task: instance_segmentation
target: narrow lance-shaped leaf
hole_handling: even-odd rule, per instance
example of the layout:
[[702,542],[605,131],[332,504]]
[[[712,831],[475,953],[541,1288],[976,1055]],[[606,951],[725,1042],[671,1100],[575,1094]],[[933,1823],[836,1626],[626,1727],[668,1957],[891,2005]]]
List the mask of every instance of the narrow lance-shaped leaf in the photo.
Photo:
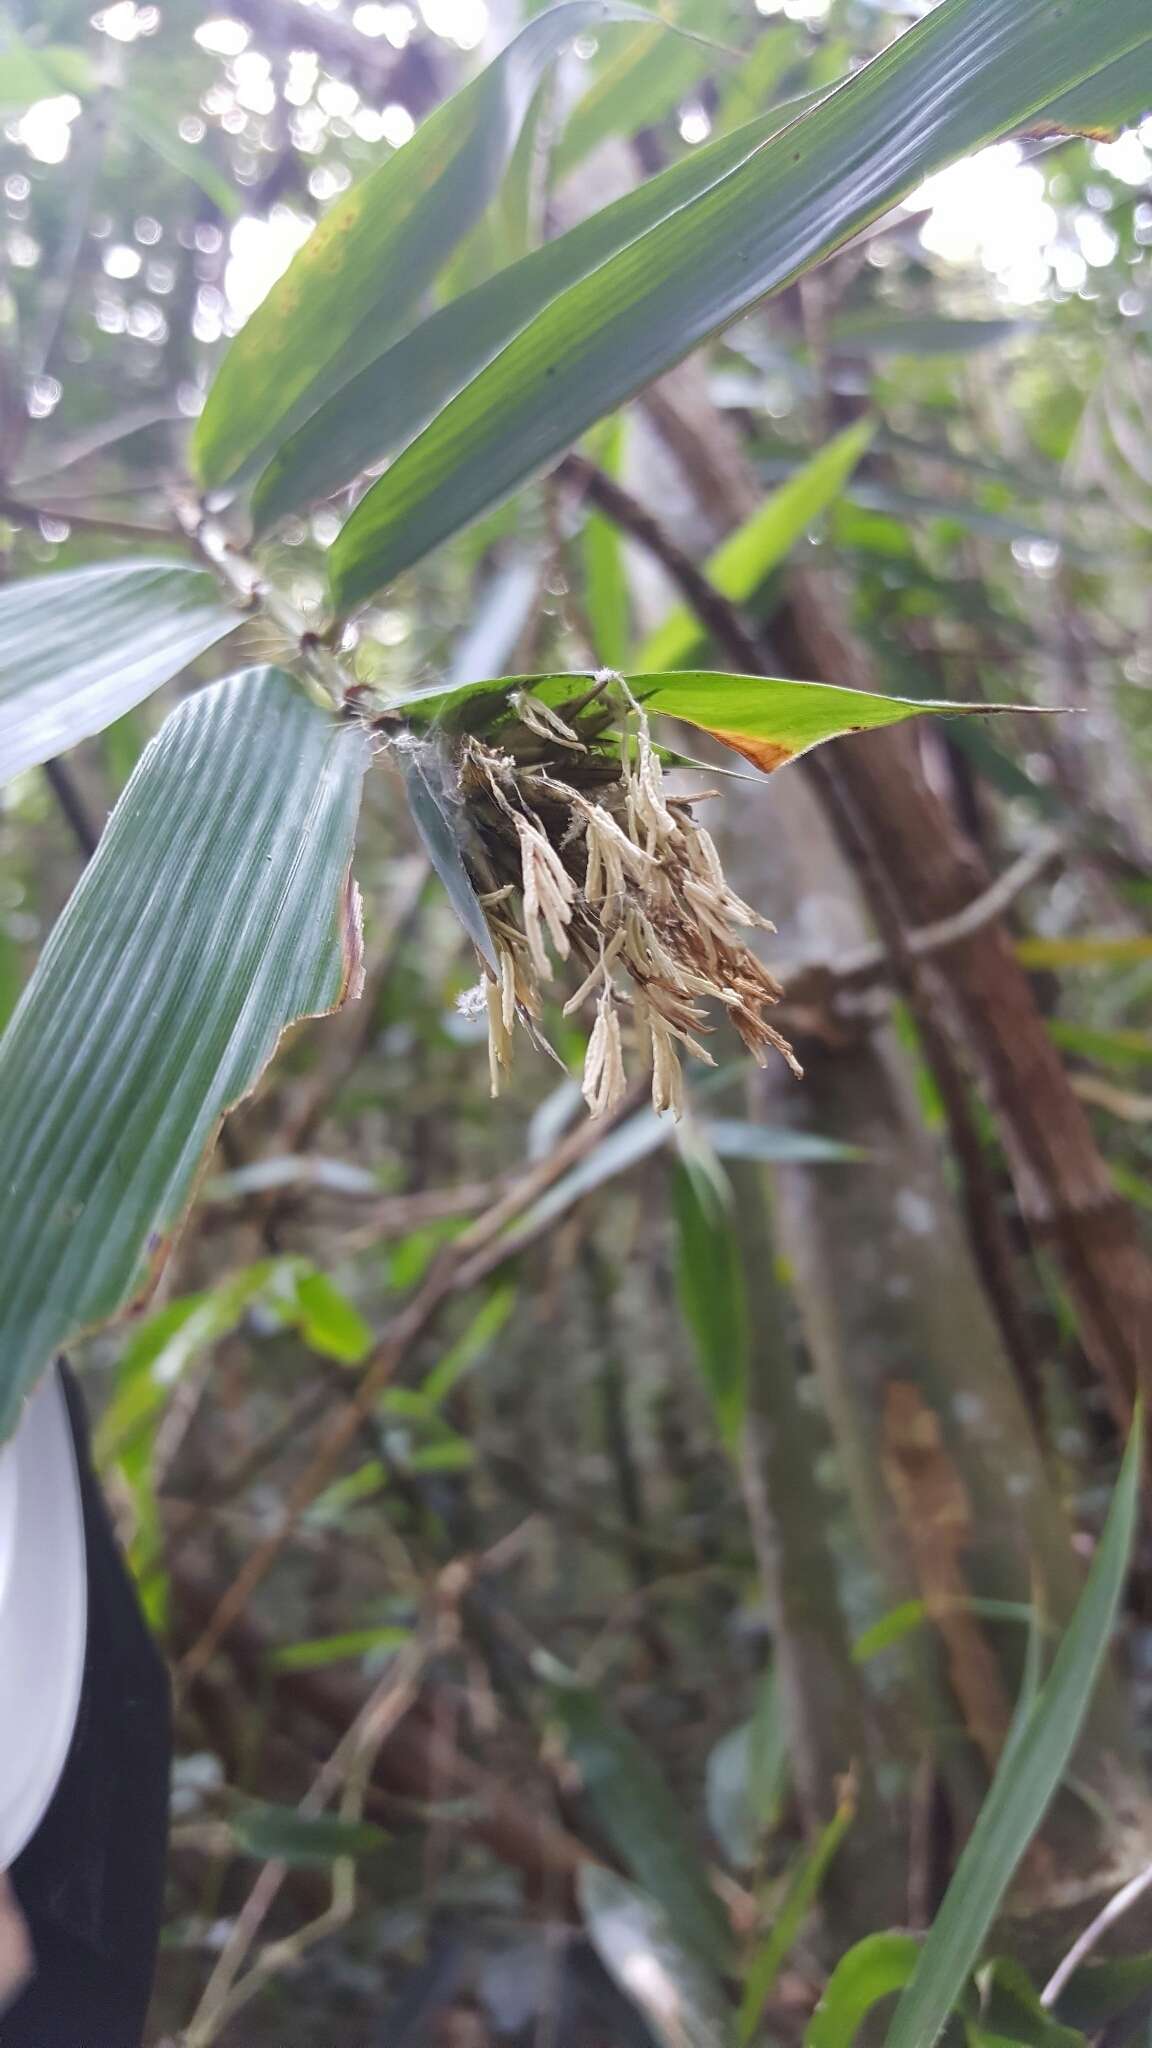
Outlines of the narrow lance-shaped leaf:
[[17,581],[0,588],[0,783],[70,748],[114,722],[241,623],[238,613],[222,603],[212,576],[171,560],[133,560]]
[[1125,1578],[1138,1509],[1143,1430],[1137,1417],[1106,1526],[1084,1590],[1049,1675],[1023,1719],[1014,1724],[999,1767],[922,1951],[917,1968],[901,1999],[887,2039],[887,2048],[932,2048],[975,1965],[1008,1883],[1067,1769],[1108,1649]]
[[357,603],[545,466],[600,416],[884,212],[935,169],[1021,124],[1124,53],[1152,45],[1145,0],[1095,0],[1093,7],[1054,7],[1051,0],[943,0],[923,22],[716,184],[555,300],[447,408],[363,499],[329,553],[332,596],[341,609]]
[[673,1934],[689,1953],[713,1970],[724,1971],[731,1963],[731,1937],[727,1919],[688,1833],[681,1806],[648,1750],[616,1719],[597,1692],[565,1675],[551,1686],[551,1705],[600,1824],[629,1873],[664,1907]]
[[[709,578],[726,597],[738,602],[748,599],[840,493],[872,439],[875,423],[864,418],[834,437],[766,500],[749,519],[725,540],[706,565]],[[675,669],[691,658],[708,635],[698,619],[687,607],[677,607],[646,640],[635,662],[638,668],[653,671]]]
[[359,729],[340,725],[281,671],[259,668],[217,684],[180,705],[143,756],[92,860],[56,927],[0,1047],[0,1439],[13,1429],[23,1397],[56,1350],[78,1331],[104,1321],[145,1288],[186,1208],[200,1162],[225,1111],[251,1089],[289,1023],[336,1007],[356,986],[360,971],[358,905],[348,872],[368,744]]
[[305,502],[330,494],[394,448],[413,439],[444,405],[554,298],[749,157],[779,127],[782,116],[772,114],[706,146],[438,310],[335,392],[273,456],[254,493],[252,511],[257,530],[264,531]]
[[651,19],[627,0],[567,0],[533,20],[483,73],[426,119],[412,140],[332,207],[228,351],[199,421],[192,449],[201,483],[216,489],[249,474],[321,403],[375,358],[411,321],[422,295],[452,251],[481,216],[502,176],[534,93],[548,63],[574,37],[611,19]]
[[693,1338],[697,1359],[727,1449],[737,1453],[746,1415],[749,1356],[749,1319],[745,1276],[732,1216],[732,1189],[707,1147],[689,1141],[683,1143],[674,1183],[674,1211],[677,1229],[676,1281],[682,1309]]

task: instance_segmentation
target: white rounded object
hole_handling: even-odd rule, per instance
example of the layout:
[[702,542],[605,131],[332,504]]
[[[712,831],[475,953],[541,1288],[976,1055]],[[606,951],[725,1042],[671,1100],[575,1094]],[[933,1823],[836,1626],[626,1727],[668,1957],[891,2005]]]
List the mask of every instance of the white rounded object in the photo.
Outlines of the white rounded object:
[[16,1434],[0,1450],[0,1871],[8,1867],[38,1829],[59,1782],[73,1738],[83,1682],[87,1619],[87,1581],[83,1510],[75,1451],[61,1377],[53,1366],[28,1400]]

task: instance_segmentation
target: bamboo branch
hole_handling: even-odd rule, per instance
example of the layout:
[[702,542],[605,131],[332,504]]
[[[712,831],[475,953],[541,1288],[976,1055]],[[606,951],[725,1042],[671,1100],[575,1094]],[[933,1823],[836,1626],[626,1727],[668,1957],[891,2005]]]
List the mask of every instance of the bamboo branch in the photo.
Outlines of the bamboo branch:
[[[1152,1393],[1152,1267],[1129,1206],[1119,1195],[999,915],[967,922],[990,886],[977,852],[964,840],[947,806],[927,787],[906,733],[893,729],[864,736],[830,762],[817,752],[807,766],[851,851],[889,953],[914,1000],[924,972],[938,977],[997,1116],[1021,1212],[1036,1242],[1054,1249],[1076,1307],[1084,1347],[1099,1372],[1120,1428],[1127,1429],[1136,1390]],[[757,675],[778,667],[740,613],[632,495],[582,457],[569,456],[558,471],[660,562],[704,627],[740,668]],[[835,595],[808,575],[794,577],[790,600],[775,621],[792,674],[826,674],[867,690],[875,687],[862,649],[834,620]],[[930,1056],[947,1070],[955,1108],[962,1108],[954,1057],[927,989],[916,1012],[931,1036]],[[951,935],[930,963],[917,959],[908,928],[941,926]]]

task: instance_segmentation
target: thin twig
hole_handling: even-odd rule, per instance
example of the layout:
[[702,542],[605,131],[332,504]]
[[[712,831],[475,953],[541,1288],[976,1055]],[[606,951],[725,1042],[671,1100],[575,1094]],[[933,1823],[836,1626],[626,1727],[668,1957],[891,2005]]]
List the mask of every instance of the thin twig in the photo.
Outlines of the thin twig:
[[449,1299],[469,1290],[550,1227],[555,1217],[510,1239],[502,1234],[561,1174],[595,1148],[607,1130],[638,1106],[640,1096],[633,1090],[612,1118],[579,1126],[543,1161],[534,1166],[475,1223],[441,1252],[418,1291],[388,1325],[365,1362],[359,1384],[351,1399],[331,1416],[310,1461],[289,1492],[279,1526],[253,1551],[219,1602],[201,1636],[182,1660],[178,1675],[186,1682],[201,1672],[289,1542],[296,1525],[329,1480],[330,1475],[412,1346],[425,1335]]
[[[288,1863],[274,1858],[264,1866],[238,1916],[185,2034],[185,2048],[206,2048],[227,2021],[276,1969],[300,1951],[301,1934],[289,1943],[273,1943],[243,1979],[237,1982],[240,1970],[288,1874]],[[352,1783],[362,1797],[365,1778],[383,1741],[414,1704],[430,1646],[425,1637],[417,1637],[399,1653],[316,1778],[297,1810],[302,1817],[320,1814],[340,1782]],[[334,1896],[332,1909],[300,1933],[312,1942],[348,1917],[347,1900]]]
[[61,759],[52,759],[44,763],[44,774],[84,861],[90,860],[97,850],[100,832],[70,771]]
[[1041,2005],[1051,2008],[1079,1965],[1096,1946],[1103,1934],[1137,1902],[1152,1885],[1152,1862],[1123,1887],[1104,1907],[1074,1943],[1041,1992]]

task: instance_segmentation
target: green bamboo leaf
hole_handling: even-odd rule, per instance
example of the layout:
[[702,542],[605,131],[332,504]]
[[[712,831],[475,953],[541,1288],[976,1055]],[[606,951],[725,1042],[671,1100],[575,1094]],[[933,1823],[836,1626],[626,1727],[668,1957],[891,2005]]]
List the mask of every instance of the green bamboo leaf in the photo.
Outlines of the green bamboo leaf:
[[436,109],[406,145],[334,205],[230,348],[210,392],[193,440],[193,460],[202,484],[214,489],[234,483],[268,458],[317,407],[375,359],[409,325],[423,294],[451,253],[482,214],[500,182],[540,78],[560,49],[577,35],[611,20],[652,18],[626,0],[562,0],[562,4],[535,18],[477,79]]
[[935,315],[907,316],[871,311],[837,318],[829,323],[825,340],[829,351],[839,357],[864,357],[907,354],[917,356],[965,354],[993,347],[1018,334],[1029,331],[1029,323],[1012,319],[963,319]]
[[325,1668],[339,1662],[395,1652],[411,1641],[412,1629],[394,1625],[351,1631],[335,1636],[300,1641],[279,1647],[272,1652],[271,1661],[278,1670],[305,1671]]
[[84,95],[92,86],[92,64],[84,50],[66,45],[34,45],[21,38],[11,27],[5,27],[3,44],[0,48],[0,107],[23,107],[42,99],[69,93]]
[[737,1452],[745,1420],[749,1362],[749,1317],[744,1271],[732,1218],[732,1190],[722,1169],[706,1150],[692,1145],[690,1137],[681,1143],[681,1156],[674,1179],[673,1206],[677,1229],[676,1282],[682,1310],[693,1339],[698,1364],[727,1448]]
[[0,1047],[0,1440],[12,1430],[24,1396],[55,1351],[79,1330],[101,1323],[143,1290],[157,1272],[189,1200],[200,1161],[227,1109],[250,1091],[285,1028],[299,1017],[331,1011],[356,987],[359,973],[359,904],[347,873],[369,743],[359,729],[340,725],[279,670],[258,668],[233,677],[183,702],[146,751],[48,944]]
[[[553,167],[556,178],[568,176],[606,139],[655,125],[671,112],[705,74],[720,67],[727,72],[738,68],[730,55],[694,38],[671,33],[662,26],[641,30],[599,71],[569,117],[556,148]],[[680,21],[694,20],[697,27],[708,27],[699,7],[690,15],[679,14]]]
[[1094,2035],[1130,2008],[1145,1994],[1152,1992],[1152,1953],[1139,1956],[1085,1962],[1071,1976],[1055,2002],[1055,2015],[1063,2023]]
[[[620,669],[628,664],[632,641],[630,590],[622,534],[616,525],[591,506],[586,512],[581,525],[580,540],[583,568],[584,603],[594,652],[604,666]],[[610,475],[618,477],[623,457],[626,420],[621,415],[605,423],[590,440],[589,455]]]
[[711,1749],[706,1768],[707,1807],[710,1826],[731,1864],[738,1869],[753,1869],[760,1856],[765,1835],[776,1825],[789,1777],[790,1746],[786,1715],[774,1669],[770,1666],[760,1682],[753,1717],[730,1731]]
[[338,389],[274,455],[254,492],[252,512],[257,531],[264,531],[303,504],[328,495],[395,448],[410,441],[498,352],[558,295],[746,160],[779,126],[780,115],[759,118],[736,133],[707,146],[441,308]]
[[[629,674],[625,679],[631,692],[650,712],[673,717],[702,729],[737,750],[766,773],[837,736],[886,726],[929,713],[965,716],[1027,711],[1029,707],[963,703],[875,694],[822,683],[701,671]],[[494,735],[505,717],[511,717],[511,693],[529,690],[552,708],[563,703],[596,678],[591,670],[550,676],[524,676],[414,689],[389,700],[389,710],[417,733],[444,723],[445,729],[482,727]],[[1152,941],[1119,942],[1148,949]]]
[[662,1906],[677,1942],[709,1968],[723,1973],[731,1964],[731,1935],[726,1917],[687,1832],[681,1804],[649,1751],[617,1720],[599,1692],[554,1669],[549,1702],[602,1830],[630,1875]]
[[590,1863],[582,1867],[577,1885],[588,1935],[606,1969],[645,2018],[660,2048],[730,2048],[733,2038],[732,2017],[719,1977],[678,1937],[666,1912],[657,1900],[603,1866]]
[[0,589],[0,781],[51,758],[109,726],[241,623],[238,614],[222,603],[212,576],[170,560],[132,560],[12,582]]
[[884,727],[926,713],[957,715],[997,712],[1021,707],[963,704],[874,694],[834,685],[756,677],[686,672],[667,674],[639,674],[629,679],[632,690],[650,711],[678,718],[703,730],[735,749],[767,773],[829,740],[846,734]]
[[356,1307],[328,1275],[303,1262],[291,1274],[291,1315],[305,1344],[319,1354],[346,1364],[356,1364],[364,1359],[372,1345],[372,1330]]
[[1068,968],[1135,965],[1152,959],[1152,935],[1096,936],[1071,935],[1066,937],[1032,937],[1019,941],[1017,948],[1018,956],[1028,967]]
[[[837,435],[765,500],[764,504],[719,547],[707,563],[707,576],[723,594],[738,603],[750,598],[842,490],[873,437],[875,423],[864,418]],[[686,607],[677,607],[644,643],[636,658],[636,668],[655,672],[678,669],[688,662],[708,636],[695,614]]]
[[854,1794],[845,1795],[833,1816],[810,1847],[796,1861],[776,1922],[752,1959],[741,2003],[739,2034],[741,2045],[750,2043],[756,2032],[765,2004],[808,1915],[816,1901],[829,1868],[855,1815]]
[[1014,2044],[1012,2048],[1085,2048],[1085,2039],[1082,2033],[1057,2021],[1041,2004],[1039,1993],[1020,1964],[1011,1958],[995,1960],[979,1972],[978,1983],[980,2002],[978,2028],[981,2036]]
[[362,500],[328,555],[333,597],[342,610],[364,599],[549,463],[595,421],[696,346],[860,230],[942,165],[1010,130],[1127,52],[1152,45],[1145,0],[1099,0],[1090,8],[1054,8],[1051,0],[945,0],[891,47],[712,186],[556,299],[454,400]]
[[1096,76],[1066,93],[1029,123],[1030,134],[1079,133],[1103,139],[1116,135],[1125,125],[1134,124],[1152,105],[1152,44],[1101,70]]
[[804,2034],[804,2048],[850,2048],[863,2021],[876,2004],[907,1985],[918,1963],[922,1943],[912,1936],[895,1933],[869,1935],[849,1949],[834,1969]]
[[119,119],[141,142],[170,167],[199,187],[227,220],[236,219],[243,210],[243,200],[230,180],[203,147],[188,143],[180,136],[176,113],[160,96],[137,92],[122,92],[116,97]]
[[328,1865],[342,1857],[356,1857],[372,1854],[389,1844],[388,1834],[371,1822],[345,1820],[335,1815],[301,1813],[298,1808],[256,1802],[239,1808],[231,1817],[232,1830],[243,1851],[264,1861],[276,1860],[295,1865]]
[[931,2048],[962,1992],[1016,1866],[1042,1820],[1072,1755],[1107,1652],[1125,1579],[1138,1508],[1143,1429],[1139,1414],[1134,1424],[1109,1516],[1080,1601],[1048,1676],[1024,1716],[1014,1724],[999,1767],[923,1949],[915,1973],[902,1996],[887,2039],[887,2048]]

